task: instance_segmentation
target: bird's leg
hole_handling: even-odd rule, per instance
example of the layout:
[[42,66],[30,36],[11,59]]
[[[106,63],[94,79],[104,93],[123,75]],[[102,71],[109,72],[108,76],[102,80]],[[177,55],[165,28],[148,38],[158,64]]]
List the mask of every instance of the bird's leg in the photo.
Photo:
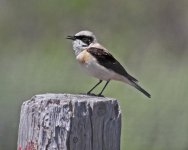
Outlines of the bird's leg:
[[87,95],[90,95],[93,90],[103,81],[101,80],[99,80],[99,81],[92,89],[87,92]]
[[102,93],[103,93],[104,90],[110,81],[111,80],[108,80],[102,90],[98,95],[98,96],[103,97]]

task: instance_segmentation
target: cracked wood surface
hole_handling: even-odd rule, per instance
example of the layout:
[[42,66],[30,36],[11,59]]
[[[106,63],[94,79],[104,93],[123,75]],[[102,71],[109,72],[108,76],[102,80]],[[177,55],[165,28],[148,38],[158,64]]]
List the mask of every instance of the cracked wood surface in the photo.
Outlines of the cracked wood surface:
[[37,95],[26,101],[22,104],[21,111],[19,128],[18,139],[18,150],[119,150],[120,148],[121,117],[121,113],[118,101],[112,98],[107,98],[83,95],[65,94],[43,94],[41,95]]

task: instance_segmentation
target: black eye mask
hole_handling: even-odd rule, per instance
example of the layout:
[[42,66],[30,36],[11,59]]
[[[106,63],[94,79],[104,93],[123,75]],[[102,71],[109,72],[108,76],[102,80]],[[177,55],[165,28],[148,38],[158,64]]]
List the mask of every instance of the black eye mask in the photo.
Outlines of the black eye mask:
[[89,36],[75,36],[75,38],[80,40],[84,42],[85,44],[89,45],[93,42],[93,38]]

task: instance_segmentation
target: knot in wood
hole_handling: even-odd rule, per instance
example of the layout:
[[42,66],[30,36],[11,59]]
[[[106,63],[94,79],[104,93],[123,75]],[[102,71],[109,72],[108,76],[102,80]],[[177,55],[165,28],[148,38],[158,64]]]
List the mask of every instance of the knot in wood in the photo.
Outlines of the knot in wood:
[[76,143],[78,142],[78,138],[77,137],[73,137],[73,142]]
[[50,119],[49,112],[48,114],[47,112],[43,118],[42,126],[44,129],[48,129],[50,127],[51,123],[50,124]]

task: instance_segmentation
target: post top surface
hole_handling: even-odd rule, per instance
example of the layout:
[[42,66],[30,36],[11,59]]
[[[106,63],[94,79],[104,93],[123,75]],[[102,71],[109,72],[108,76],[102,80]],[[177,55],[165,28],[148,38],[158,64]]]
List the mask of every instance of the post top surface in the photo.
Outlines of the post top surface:
[[75,101],[80,102],[86,102],[84,101],[91,102],[100,102],[105,101],[103,102],[110,101],[117,101],[116,99],[107,97],[100,97],[87,95],[79,94],[73,94],[61,93],[55,94],[57,93],[47,93],[45,94],[41,94],[33,96],[30,100],[29,100],[26,102],[31,101],[29,102],[34,101],[32,102],[37,101],[39,101],[37,102],[48,100],[48,101],[51,100],[61,101],[61,102],[63,101],[70,102],[68,101],[77,102]]
[[64,98],[72,100],[72,99],[76,98],[76,99],[78,98],[83,99],[87,99],[96,100],[96,99],[104,101],[105,100],[115,100],[114,98],[106,97],[102,97],[94,96],[83,94],[77,94],[61,93],[48,93],[44,94],[41,94],[35,95],[36,97],[51,98],[59,99]]

